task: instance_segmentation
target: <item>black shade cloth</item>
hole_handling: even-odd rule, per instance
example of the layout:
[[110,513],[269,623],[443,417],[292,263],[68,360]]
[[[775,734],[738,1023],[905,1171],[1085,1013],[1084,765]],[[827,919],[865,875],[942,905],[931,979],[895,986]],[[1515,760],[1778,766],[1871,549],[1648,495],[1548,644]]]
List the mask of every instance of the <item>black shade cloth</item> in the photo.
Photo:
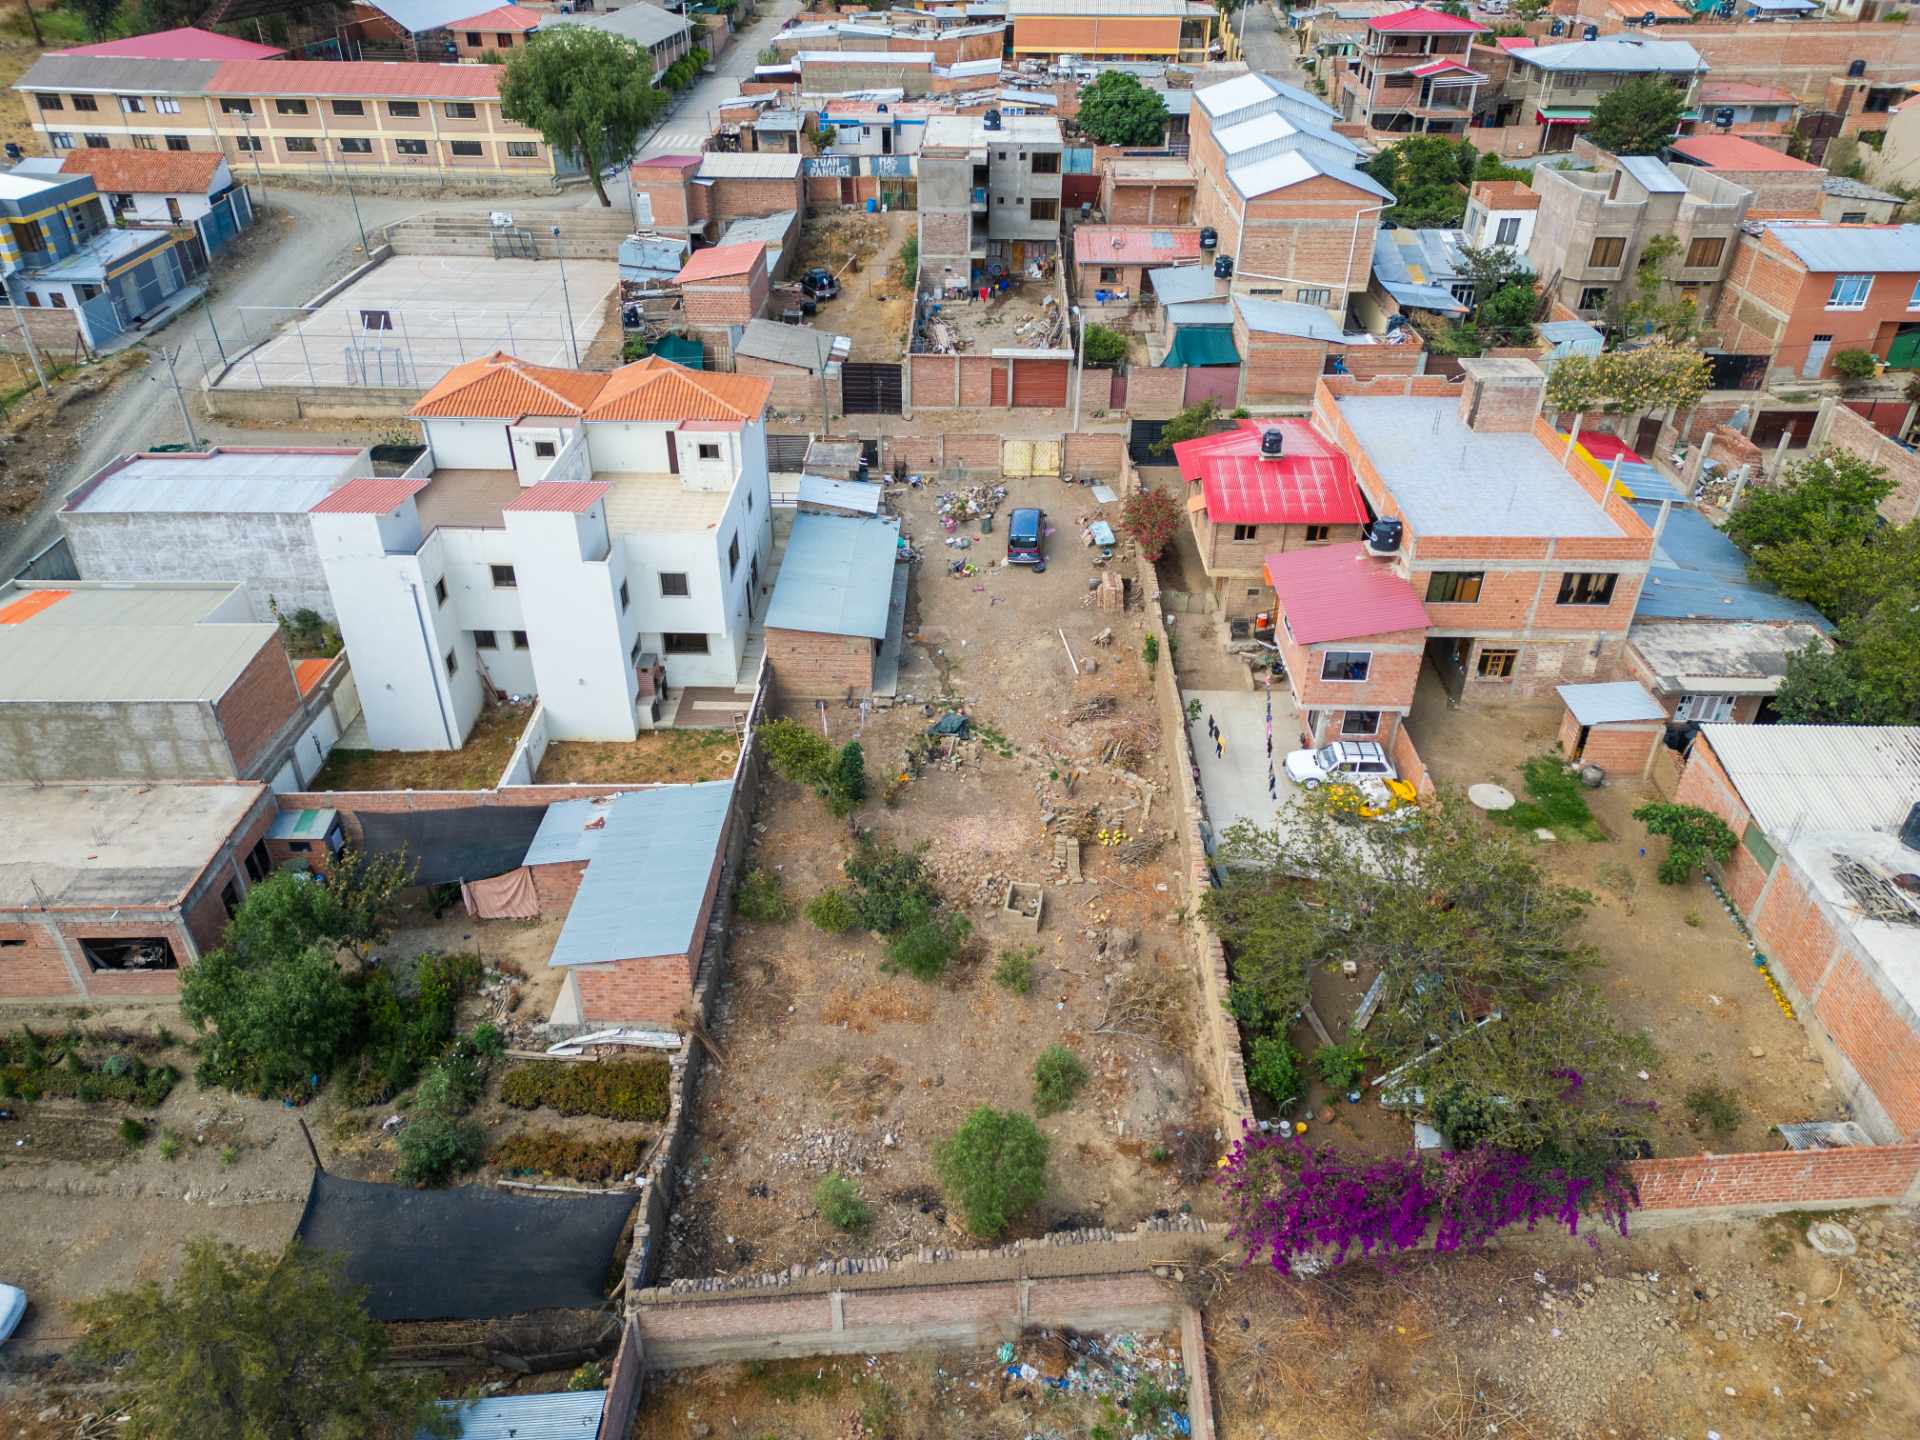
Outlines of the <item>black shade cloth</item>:
[[316,1171],[297,1235],[301,1242],[340,1259],[349,1282],[368,1289],[368,1313],[381,1322],[497,1318],[545,1309],[590,1309],[604,1304],[608,1274],[620,1236],[639,1195],[528,1197],[479,1185],[425,1190],[351,1180]]
[[363,830],[365,850],[371,855],[403,850],[419,867],[415,883],[422,885],[448,884],[490,878],[520,867],[547,811],[545,806],[488,807],[404,812],[355,812]]

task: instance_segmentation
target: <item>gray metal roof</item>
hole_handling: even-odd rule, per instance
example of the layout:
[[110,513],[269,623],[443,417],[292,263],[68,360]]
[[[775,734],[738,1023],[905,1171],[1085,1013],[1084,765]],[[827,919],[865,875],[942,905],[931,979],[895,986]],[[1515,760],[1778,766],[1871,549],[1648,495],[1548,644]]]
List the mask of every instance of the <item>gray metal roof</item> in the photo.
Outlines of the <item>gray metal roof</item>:
[[1687,187],[1664,162],[1652,155],[1632,155],[1619,157],[1619,166],[1650,194],[1684,193]]
[[200,95],[220,68],[219,62],[119,58],[114,57],[47,55],[38,59],[13,88],[30,91],[47,90],[154,95]]
[[1234,317],[1232,304],[1223,296],[1220,300],[1171,304],[1166,307],[1168,322],[1174,327],[1197,325],[1231,325]]
[[614,796],[556,802],[549,805],[522,863],[527,866],[592,860],[600,839],[605,833],[606,821]]
[[[606,1404],[605,1390],[498,1396],[481,1400],[440,1402],[443,1408],[458,1417],[460,1440],[594,1440]],[[429,1432],[422,1428],[415,1440],[426,1440]]]
[[1599,346],[1605,342],[1601,332],[1585,321],[1571,320],[1541,322],[1534,327],[1538,338],[1556,346],[1584,346],[1590,344],[1594,347],[1592,353],[1599,353]]
[[216,450],[202,454],[136,455],[110,465],[63,508],[70,514],[141,513],[304,513],[352,475],[362,451]]
[[775,267],[778,258],[784,249],[788,233],[795,223],[796,211],[788,210],[769,215],[746,217],[732,221],[723,233],[720,244],[727,245],[759,241],[768,245],[767,264],[770,271]]
[[741,339],[734,347],[736,355],[804,368],[813,374],[832,361],[834,345],[840,337],[817,329],[764,319],[755,319],[749,322]]
[[768,628],[875,638],[885,638],[898,532],[890,522],[800,513],[795,519],[765,622]]
[[541,11],[540,28],[572,24],[598,29],[632,40],[645,48],[691,30],[691,24],[684,16],[673,14],[652,4],[635,3],[607,13],[570,14],[549,10]]
[[1755,821],[1771,835],[1796,829],[1826,832],[1872,830],[1898,826],[1920,795],[1920,727],[1817,726],[1713,724],[1702,730]]
[[803,507],[812,505],[844,510],[855,510],[878,516],[882,493],[882,486],[865,482],[841,480],[803,474],[800,478],[798,489],[798,504]]
[[1338,400],[1340,410],[1417,534],[1504,537],[1618,537],[1622,532],[1530,432],[1479,432],[1460,422],[1456,399],[1413,397],[1348,397]]
[[1870,273],[1920,271],[1920,225],[1872,226],[1814,223],[1768,222],[1767,229],[1812,272]]
[[387,16],[408,32],[416,34],[452,26],[457,22],[474,18],[495,7],[484,0],[364,0],[369,6]]
[[1336,110],[1309,92],[1264,73],[1251,72],[1192,92],[1198,104],[1212,117],[1229,115],[1278,98],[1290,101],[1307,112],[1319,114],[1330,123],[1341,118]]
[[1514,63],[1556,72],[1665,73],[1705,73],[1709,68],[1696,50],[1685,42],[1620,37],[1531,47],[1508,52]]
[[1835,175],[1828,175],[1823,179],[1822,188],[1824,194],[1838,197],[1895,203],[1904,203],[1902,197],[1870,185],[1862,181]]
[[1577,721],[1583,726],[1613,723],[1665,720],[1666,711],[1643,686],[1633,680],[1597,683],[1560,685],[1555,689]]
[[1212,299],[1219,293],[1219,286],[1210,265],[1194,265],[1158,268],[1146,272],[1158,299],[1165,305],[1189,303]]
[[548,964],[556,967],[608,963],[618,960],[689,953],[700,943],[697,928],[733,788],[730,780],[623,793],[614,800]]
[[1334,163],[1301,150],[1229,169],[1229,178],[1242,196],[1251,200],[1317,177],[1331,178],[1373,195],[1391,204],[1395,197],[1370,176],[1356,169]]
[[[0,625],[0,702],[214,701],[223,696],[241,672],[278,632],[274,625],[206,619],[234,594],[232,587],[156,587],[79,588],[22,623]],[[31,592],[0,593],[0,604]]]
[[1305,304],[1237,296],[1235,302],[1250,331],[1332,342],[1345,341],[1345,331],[1324,310]]
[[[801,172],[801,155],[770,152],[708,152],[701,155],[697,180],[725,178],[761,179],[770,178],[797,178]],[[649,8],[642,5],[628,8]]]

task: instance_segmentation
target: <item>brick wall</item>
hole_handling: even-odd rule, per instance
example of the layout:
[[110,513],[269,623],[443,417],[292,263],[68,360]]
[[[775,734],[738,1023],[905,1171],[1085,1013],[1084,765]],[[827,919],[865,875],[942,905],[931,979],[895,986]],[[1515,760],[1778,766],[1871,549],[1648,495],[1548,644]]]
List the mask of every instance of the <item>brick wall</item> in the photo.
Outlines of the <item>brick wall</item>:
[[760,179],[726,178],[715,180],[711,187],[708,204],[711,218],[722,223],[742,218],[763,217],[794,209],[804,215],[806,207],[802,176],[789,179],[782,178]]
[[84,994],[83,987],[75,982],[63,955],[53,926],[43,916],[14,912],[0,913],[0,999],[45,998]]
[[1103,180],[1101,211],[1109,224],[1146,224],[1185,225],[1192,222],[1194,210],[1194,186],[1192,182],[1177,184],[1169,182],[1153,183],[1118,180],[1109,173]]
[[734,364],[738,372],[756,375],[769,380],[771,387],[771,403],[774,408],[817,421],[824,402],[829,418],[843,414],[840,377],[836,374],[825,379],[803,368],[736,354]]
[[1628,1168],[1639,1190],[1642,1210],[1650,1212],[1766,1206],[1777,1210],[1876,1204],[1908,1197],[1920,1174],[1920,1144],[1884,1148],[1689,1156],[1636,1162]]
[[1436,786],[1423,760],[1418,754],[1410,734],[1404,724],[1396,726],[1387,750],[1401,779],[1413,784],[1421,799],[1430,799],[1436,794]]
[[763,259],[756,259],[750,274],[715,281],[684,285],[682,291],[686,323],[699,326],[721,326],[744,325],[764,312],[769,290],[769,284]]
[[1810,450],[1831,447],[1886,469],[1896,488],[1879,506],[1879,513],[1892,525],[1903,525],[1920,518],[1920,457],[1882,436],[1867,419],[1831,398],[1823,400],[1811,439]]
[[869,697],[873,684],[874,644],[869,638],[770,628],[766,632],[766,653],[778,679],[775,691],[783,701],[818,699],[837,700]]
[[1659,723],[1626,723],[1595,726],[1589,730],[1584,749],[1579,744],[1580,724],[1570,710],[1563,721],[1559,735],[1560,751],[1570,759],[1599,766],[1610,775],[1640,775],[1645,772],[1652,752],[1664,733],[1664,725]]
[[288,655],[279,635],[271,636],[213,707],[233,758],[236,777],[247,777],[270,743],[295,717],[302,705]]
[[569,911],[586,870],[587,862],[583,860],[532,865],[528,868],[543,915],[563,915]]
[[1134,418],[1153,419],[1171,418],[1184,407],[1186,370],[1146,366],[1131,366],[1128,371],[1126,412]]
[[611,964],[573,967],[573,974],[580,1000],[582,1020],[587,1023],[608,1024],[632,1022],[673,1023],[686,1011],[692,996],[693,961],[685,954],[623,959]]
[[1119,490],[1127,472],[1126,436],[1118,432],[1089,433],[1080,432],[1063,435],[1062,474],[1073,476],[1092,473]]

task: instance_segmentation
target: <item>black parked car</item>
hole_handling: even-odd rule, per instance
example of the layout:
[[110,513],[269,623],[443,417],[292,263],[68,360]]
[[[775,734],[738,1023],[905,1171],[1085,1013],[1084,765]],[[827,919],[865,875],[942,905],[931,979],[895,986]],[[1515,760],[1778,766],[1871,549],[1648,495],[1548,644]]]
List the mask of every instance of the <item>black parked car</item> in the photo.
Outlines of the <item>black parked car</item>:
[[800,282],[801,289],[806,296],[817,301],[836,298],[840,290],[839,284],[830,271],[821,267],[815,267],[806,271],[802,276]]

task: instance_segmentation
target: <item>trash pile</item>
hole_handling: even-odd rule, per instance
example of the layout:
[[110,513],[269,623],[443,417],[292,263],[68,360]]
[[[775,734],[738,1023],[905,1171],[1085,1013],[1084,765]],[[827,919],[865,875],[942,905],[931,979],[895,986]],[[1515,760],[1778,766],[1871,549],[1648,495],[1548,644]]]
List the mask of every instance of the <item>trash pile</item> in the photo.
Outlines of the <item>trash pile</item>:
[[964,522],[992,517],[1008,493],[1005,484],[975,486],[960,490],[942,491],[937,498],[936,506],[944,530],[951,532]]
[[[1100,1432],[1133,1440],[1192,1434],[1187,1407],[1188,1384],[1176,1339],[1127,1332],[1095,1337],[1063,1329],[1040,1331],[1000,1346],[996,1355],[1007,1398],[1047,1399],[1057,1395],[1095,1403],[1101,1415],[1097,1423]],[[1070,1427],[1060,1431],[1030,1430],[1025,1440],[1048,1440],[1055,1434],[1087,1433]]]

